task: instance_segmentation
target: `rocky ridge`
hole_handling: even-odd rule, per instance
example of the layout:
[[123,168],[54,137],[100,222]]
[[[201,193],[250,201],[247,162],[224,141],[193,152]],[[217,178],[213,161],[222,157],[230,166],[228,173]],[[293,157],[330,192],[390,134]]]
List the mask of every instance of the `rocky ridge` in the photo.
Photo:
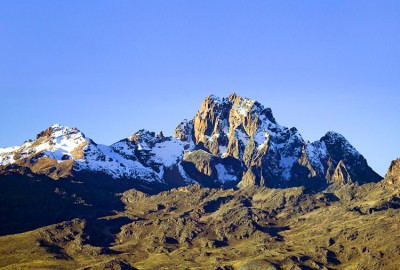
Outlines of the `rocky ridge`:
[[342,135],[330,131],[319,140],[311,143],[304,140],[296,129],[284,127],[278,124],[271,111],[254,101],[232,95],[227,98],[208,97],[193,120],[181,122],[172,138],[143,129],[109,146],[97,144],[77,129],[54,125],[37,135],[35,141],[28,141],[20,146],[0,149],[0,213],[0,268],[13,269],[159,269],[399,269],[400,235],[397,229],[400,219],[400,159],[393,161],[384,180],[376,183],[381,178],[374,173],[365,160]]
[[203,101],[200,109],[192,120],[185,120],[179,124],[174,133],[174,138],[141,129],[131,136],[109,146],[97,144],[77,129],[55,124],[37,135],[36,140],[26,142],[20,146],[0,149],[0,173],[12,172],[42,174],[55,179],[78,176],[84,174],[104,175],[116,179],[123,179],[148,183],[156,183],[167,186],[182,186],[196,182],[208,187],[231,186],[249,187],[254,186],[283,187],[305,186],[314,189],[321,189],[331,184],[378,182],[382,178],[372,170],[363,156],[341,135],[330,131],[318,141],[310,143],[304,140],[296,128],[288,128],[278,124],[270,109],[253,100],[232,94],[226,98],[221,98],[211,95]]
[[[296,128],[289,128],[279,125],[273,115],[271,109],[266,108],[256,101],[233,94],[223,99],[213,96],[207,97],[203,102],[199,111],[193,120],[182,122],[175,131],[175,136],[188,144],[188,149],[183,161],[190,161],[190,156],[204,150],[213,160],[218,159],[222,161],[228,158],[238,161],[242,166],[233,166],[234,171],[230,171],[232,175],[232,180],[241,179],[239,185],[244,187],[256,185],[274,187],[307,186],[318,188],[334,183],[344,184],[354,182],[362,183],[379,181],[381,177],[374,172],[368,165],[364,157],[340,134],[333,132],[329,132],[318,141],[310,143],[304,140]],[[199,168],[198,173],[208,176],[212,176],[213,172],[219,170],[211,163],[207,163],[206,170]],[[238,175],[237,179],[233,175]]]

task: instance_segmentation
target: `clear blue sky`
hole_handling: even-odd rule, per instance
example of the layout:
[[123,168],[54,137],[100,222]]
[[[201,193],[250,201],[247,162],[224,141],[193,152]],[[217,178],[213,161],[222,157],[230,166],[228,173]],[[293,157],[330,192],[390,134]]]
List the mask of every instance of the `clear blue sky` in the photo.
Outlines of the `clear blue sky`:
[[142,128],[171,134],[178,123],[185,118],[192,118],[205,97],[210,94],[225,96],[232,92],[255,99],[272,109],[279,124],[297,127],[305,139],[317,140],[329,130],[340,132],[363,154],[378,173],[385,174],[391,160],[400,156],[399,124],[400,84],[400,1],[266,1],[204,1],[164,1],[93,1],[37,1],[1,1],[0,14],[0,147],[18,145],[55,122],[77,127],[98,143],[110,144]]

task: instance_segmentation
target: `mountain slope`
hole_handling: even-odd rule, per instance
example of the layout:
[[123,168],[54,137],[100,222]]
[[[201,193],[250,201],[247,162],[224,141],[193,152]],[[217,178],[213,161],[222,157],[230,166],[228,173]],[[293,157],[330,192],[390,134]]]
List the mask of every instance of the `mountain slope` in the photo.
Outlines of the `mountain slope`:
[[[162,180],[157,172],[152,168],[146,164],[142,164],[140,160],[141,155],[135,155],[136,148],[140,148],[140,144],[131,143],[131,140],[126,139],[109,146],[98,144],[85,136],[82,132],[75,128],[70,128],[56,124],[38,134],[35,141],[29,141],[18,147],[5,148],[0,150],[0,165],[3,172],[5,172],[19,168],[28,168],[31,172],[48,176],[54,179],[79,176],[83,174],[87,175],[91,173],[96,174],[107,175],[115,179],[134,179],[152,182],[161,182]],[[160,151],[158,155],[154,158],[163,161],[161,157],[164,152]],[[143,153],[148,149],[143,147]],[[146,161],[150,163],[150,158]]]
[[318,141],[311,143],[304,140],[296,128],[287,128],[277,123],[270,109],[253,100],[233,94],[225,98],[210,96],[205,99],[195,117],[191,121],[186,120],[179,124],[174,133],[174,137],[169,137],[144,130],[140,130],[131,136],[109,146],[98,144],[84,135],[79,129],[55,125],[38,134],[36,140],[26,142],[20,146],[0,149],[0,173],[10,172],[31,173],[48,176],[54,179],[70,177],[105,175],[111,178],[144,182],[150,186],[155,183],[167,186],[182,186],[197,182],[204,186],[215,187],[221,186],[230,187],[238,186],[243,187],[257,186],[282,187],[305,186],[312,189],[319,190],[331,184],[336,184],[377,182],[382,179],[368,165],[363,156],[340,134],[329,132]]
[[384,180],[376,183],[380,178],[369,166],[360,153],[340,134],[329,132],[319,140],[311,143],[304,140],[296,129],[279,125],[271,111],[255,101],[233,95],[223,99],[212,96],[205,99],[200,110],[192,120],[179,123],[173,138],[142,130],[109,146],[97,144],[77,129],[54,125],[39,134],[34,141],[28,141],[20,146],[0,149],[0,268],[10,269],[192,269],[399,269],[400,175],[400,160],[393,161]]
[[[264,107],[256,101],[233,94],[223,99],[213,96],[207,97],[203,102],[199,111],[193,120],[182,122],[175,131],[175,137],[187,143],[189,152],[201,149],[206,151],[213,157],[217,157],[223,160],[228,157],[235,159],[240,162],[241,166],[236,168],[233,174],[242,175],[240,185],[244,186],[263,185],[273,187],[303,186],[317,187],[323,187],[331,183],[364,182],[377,182],[382,178],[371,169],[362,155],[341,135],[334,132],[329,132],[318,141],[311,143],[306,142],[295,128],[289,128],[279,125],[273,115],[271,109]],[[215,170],[215,168],[210,168],[207,172]],[[210,174],[205,173],[200,170],[199,172],[210,176]],[[218,181],[218,177],[214,178]]]
[[301,187],[282,189],[259,188],[235,189],[212,189],[194,185],[173,189],[153,195],[149,195],[135,190],[129,190],[118,195],[126,208],[111,212],[100,212],[94,218],[80,217],[16,235],[0,236],[0,267],[7,269],[30,269],[34,267],[41,269],[225,269],[399,269],[400,235],[398,228],[400,217],[400,194],[399,185],[390,185],[383,182],[362,185],[347,184],[332,192],[328,191],[311,194]]

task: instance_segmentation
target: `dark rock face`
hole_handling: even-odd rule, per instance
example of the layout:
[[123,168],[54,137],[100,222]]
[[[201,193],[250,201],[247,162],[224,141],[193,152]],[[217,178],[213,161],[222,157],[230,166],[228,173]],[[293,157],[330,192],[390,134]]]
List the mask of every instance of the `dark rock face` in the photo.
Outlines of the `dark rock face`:
[[[330,157],[331,163],[335,168],[334,173],[340,169],[345,175],[346,173],[347,182],[357,182],[361,184],[369,182],[377,182],[382,179],[382,178],[369,167],[367,162],[365,158],[341,135],[337,133],[332,132],[328,132],[325,136],[321,138],[321,142],[325,143]],[[334,175],[329,175],[330,179],[335,178]]]
[[200,109],[192,120],[185,120],[179,124],[174,133],[174,137],[169,137],[144,130],[140,130],[129,137],[109,146],[97,144],[75,128],[54,125],[39,134],[34,142],[25,143],[19,147],[2,149],[0,153],[0,171],[7,172],[17,166],[22,171],[26,169],[36,174],[42,174],[54,179],[93,174],[107,175],[112,178],[146,182],[149,187],[163,185],[170,187],[182,186],[196,182],[209,187],[229,187],[238,186],[243,187],[262,186],[282,188],[287,187],[304,186],[314,190],[320,190],[331,184],[340,185],[356,183],[378,182],[381,178],[368,165],[364,157],[340,134],[329,132],[318,141],[310,143],[305,141],[295,127],[288,128],[278,124],[271,111],[256,101],[232,94],[226,98],[210,96],[203,101]]

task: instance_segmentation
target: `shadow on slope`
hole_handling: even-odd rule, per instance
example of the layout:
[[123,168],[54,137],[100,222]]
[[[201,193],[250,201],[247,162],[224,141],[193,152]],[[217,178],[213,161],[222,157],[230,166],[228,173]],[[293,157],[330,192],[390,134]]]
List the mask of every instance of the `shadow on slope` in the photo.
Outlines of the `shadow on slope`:
[[[0,175],[0,236],[19,233],[36,229],[41,227],[75,218],[83,218],[89,220],[95,220],[100,217],[109,215],[114,211],[118,211],[123,210],[124,206],[117,194],[134,187],[134,186],[127,181],[120,181],[104,177],[90,178],[83,181],[79,181],[72,179],[53,180],[44,176],[29,176],[17,174]],[[95,221],[89,223],[91,224],[98,225]]]

